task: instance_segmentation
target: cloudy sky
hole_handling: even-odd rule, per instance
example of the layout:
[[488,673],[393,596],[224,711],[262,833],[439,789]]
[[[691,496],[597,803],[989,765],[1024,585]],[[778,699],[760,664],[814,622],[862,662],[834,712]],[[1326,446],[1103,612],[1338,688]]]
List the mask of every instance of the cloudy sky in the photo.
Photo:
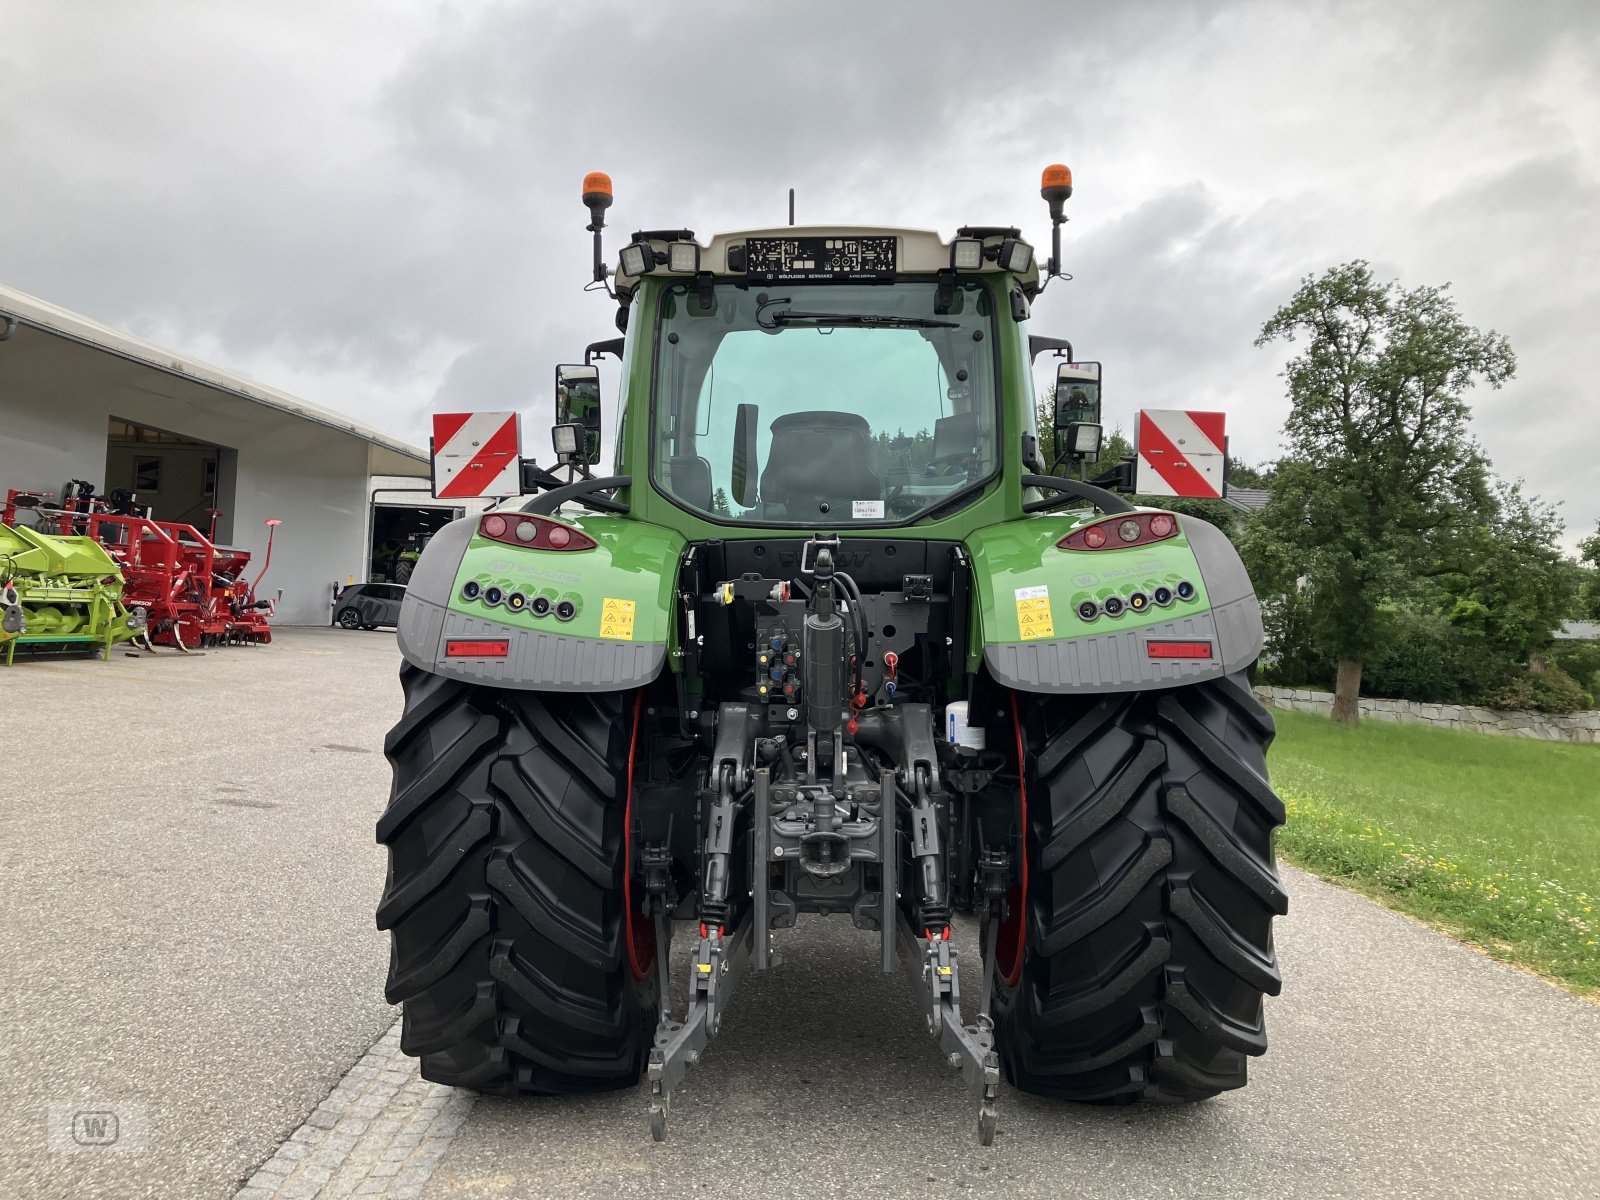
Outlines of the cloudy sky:
[[1128,423],[1138,407],[1223,407],[1236,453],[1255,462],[1276,456],[1283,417],[1282,348],[1254,349],[1255,332],[1304,275],[1359,256],[1408,286],[1449,281],[1467,321],[1508,334],[1521,364],[1511,385],[1473,396],[1476,431],[1501,471],[1562,505],[1572,541],[1600,518],[1600,8],[1587,0],[1238,3],[674,3],[128,0],[0,0],[0,282],[233,369],[422,443],[430,410],[521,408],[530,452],[545,458],[553,367],[613,330],[609,303],[583,292],[589,249],[578,192],[585,171],[604,169],[616,180],[615,230],[688,225],[700,233],[783,222],[787,187],[798,188],[800,220],[905,225],[1020,224],[1042,242],[1049,227],[1037,190],[1040,167],[1064,160],[1076,175],[1064,256],[1076,280],[1050,288],[1035,309],[1034,332],[1065,335],[1106,366],[1107,417]]

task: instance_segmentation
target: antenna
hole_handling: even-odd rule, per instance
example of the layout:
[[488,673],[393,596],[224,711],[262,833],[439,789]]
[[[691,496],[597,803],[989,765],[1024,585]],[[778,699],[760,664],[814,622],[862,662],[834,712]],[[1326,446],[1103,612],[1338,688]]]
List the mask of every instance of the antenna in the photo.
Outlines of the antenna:
[[795,189],[791,187],[788,194],[788,223],[791,227],[795,225]]

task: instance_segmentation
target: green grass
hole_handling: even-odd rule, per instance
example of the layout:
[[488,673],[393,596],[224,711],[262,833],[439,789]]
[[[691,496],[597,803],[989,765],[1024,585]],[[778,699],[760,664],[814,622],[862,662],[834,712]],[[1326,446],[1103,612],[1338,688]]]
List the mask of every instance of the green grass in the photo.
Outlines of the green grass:
[[1311,714],[1274,711],[1279,733],[1268,758],[1274,784],[1287,805],[1288,819],[1276,842],[1281,856],[1317,874],[1367,893],[1404,912],[1434,923],[1493,956],[1533,970],[1586,995],[1600,988],[1600,746],[1554,743],[1367,721],[1353,731]]

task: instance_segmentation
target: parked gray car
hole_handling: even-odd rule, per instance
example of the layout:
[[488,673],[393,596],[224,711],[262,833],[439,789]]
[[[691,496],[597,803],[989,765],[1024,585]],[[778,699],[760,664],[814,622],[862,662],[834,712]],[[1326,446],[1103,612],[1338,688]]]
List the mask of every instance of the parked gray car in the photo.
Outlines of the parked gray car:
[[347,587],[340,594],[334,606],[333,623],[343,628],[372,630],[380,626],[397,626],[406,589],[403,585],[388,583],[369,583]]

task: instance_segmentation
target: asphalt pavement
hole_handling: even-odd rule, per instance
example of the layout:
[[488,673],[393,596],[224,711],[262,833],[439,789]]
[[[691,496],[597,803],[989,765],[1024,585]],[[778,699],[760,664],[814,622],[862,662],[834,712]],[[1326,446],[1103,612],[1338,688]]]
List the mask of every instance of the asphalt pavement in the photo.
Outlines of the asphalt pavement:
[[[650,1142],[643,1095],[630,1093],[561,1101],[480,1099],[421,1194],[426,1198],[695,1196],[919,1198],[970,1195],[1033,1197],[1585,1197],[1600,1196],[1600,1009],[1448,940],[1423,926],[1293,869],[1284,869],[1292,908],[1277,930],[1285,994],[1268,1002],[1269,1053],[1253,1063],[1249,1087],[1195,1106],[1122,1108],[1063,1105],[1002,1089],[995,1145],[980,1147],[968,1094],[925,1035],[908,981],[876,970],[873,937],[816,917],[779,936],[783,965],[742,983],[721,1035],[675,1096],[668,1143]],[[961,955],[976,960],[969,927]]]
[[[362,1057],[394,1020],[380,993],[388,948],[371,921],[384,870],[371,830],[388,790],[380,740],[399,708],[392,635],[285,629],[271,648],[218,650],[203,657],[32,664],[0,672],[0,708],[9,723],[0,773],[0,952],[8,977],[0,995],[0,1195],[23,1197],[228,1197],[263,1164],[293,1166],[285,1140],[307,1138],[347,1092],[369,1098],[372,1130],[401,1123],[375,1095],[407,1096],[409,1063]],[[1277,927],[1286,994],[1269,1003],[1270,1053],[1252,1065],[1251,1086],[1202,1105],[1166,1109],[1072,1108],[1002,1090],[997,1144],[978,1147],[969,1097],[927,1039],[907,980],[877,973],[872,936],[816,918],[777,938],[782,964],[744,982],[722,1033],[676,1096],[669,1142],[650,1142],[642,1091],[564,1100],[478,1100],[449,1138],[429,1136],[431,1172],[414,1170],[423,1197],[836,1196],[1600,1196],[1600,1010],[1349,893],[1286,868],[1292,911]],[[123,1148],[75,1147],[64,1119],[105,1111],[122,1115]]]
[[[292,628],[265,647],[224,648],[204,653],[24,663],[0,671],[0,939],[0,1196],[166,1200],[229,1196],[393,1021],[382,994],[388,947],[372,921],[385,867],[372,827],[389,791],[381,739],[399,711],[398,658],[392,634]],[[81,1111],[116,1116],[121,1147],[77,1146],[59,1125]],[[51,1151],[52,1131],[72,1150]]]

